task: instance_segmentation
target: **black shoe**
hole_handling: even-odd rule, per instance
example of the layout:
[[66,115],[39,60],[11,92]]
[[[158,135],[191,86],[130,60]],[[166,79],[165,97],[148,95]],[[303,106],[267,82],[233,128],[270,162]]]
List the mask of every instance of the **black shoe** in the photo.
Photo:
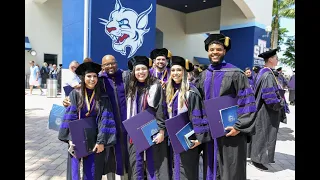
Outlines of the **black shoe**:
[[268,169],[267,167],[260,163],[258,163],[251,161],[253,162],[251,162],[253,166],[260,170],[265,171],[269,170]]

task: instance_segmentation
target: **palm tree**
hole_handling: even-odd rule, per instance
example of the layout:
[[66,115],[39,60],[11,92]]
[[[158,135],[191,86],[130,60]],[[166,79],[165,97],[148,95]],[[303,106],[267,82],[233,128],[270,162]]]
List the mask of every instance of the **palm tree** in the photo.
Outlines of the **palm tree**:
[[287,18],[294,19],[295,17],[295,8],[293,7],[295,4],[295,0],[273,0],[272,25],[271,44],[271,48],[273,49],[278,47],[278,33],[280,26],[280,18]]

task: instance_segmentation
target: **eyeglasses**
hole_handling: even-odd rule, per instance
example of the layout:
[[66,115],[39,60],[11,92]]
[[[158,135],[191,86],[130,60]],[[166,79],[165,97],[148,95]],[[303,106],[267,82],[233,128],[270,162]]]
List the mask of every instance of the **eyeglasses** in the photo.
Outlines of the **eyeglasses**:
[[106,63],[101,66],[103,66],[107,67],[111,66],[115,66],[117,62],[113,62],[109,63]]
[[77,67],[75,66],[71,66],[72,69],[77,69]]

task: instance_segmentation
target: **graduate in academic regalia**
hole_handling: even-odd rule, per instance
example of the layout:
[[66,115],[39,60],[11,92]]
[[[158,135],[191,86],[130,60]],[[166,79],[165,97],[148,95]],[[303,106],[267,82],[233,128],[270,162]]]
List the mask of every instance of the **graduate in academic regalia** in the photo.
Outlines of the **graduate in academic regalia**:
[[[154,67],[150,68],[150,75],[157,78],[161,84],[164,91],[165,91],[165,87],[170,75],[170,70],[169,63],[172,56],[172,54],[169,49],[163,48],[159,48],[161,49],[154,49],[150,54],[150,58],[153,62]],[[172,168],[173,152],[171,147],[170,149],[170,144],[168,144],[169,148],[168,149],[169,169],[169,173],[171,178],[172,176]],[[165,97],[163,101],[164,119],[168,119],[167,107],[165,99]]]
[[274,69],[278,62],[278,58],[276,53],[277,49],[273,49],[259,55],[259,57],[263,58],[265,62],[265,67],[261,69],[257,77],[255,86],[256,88],[255,94],[257,109],[257,114],[255,118],[255,132],[252,136],[250,156],[252,165],[257,168],[261,170],[268,170],[268,168],[263,164],[274,163],[275,148],[277,139],[277,135],[280,123],[286,119],[286,115],[285,113],[287,108],[285,101],[280,92],[281,90],[281,86],[277,79],[276,74],[277,73]]
[[252,89],[254,90],[254,79],[250,68],[249,67],[245,68],[245,71],[244,72],[247,77],[249,81],[249,83]]
[[80,172],[80,160],[68,153],[67,180],[80,180],[80,173],[83,174],[83,180],[101,180],[105,166],[105,159],[108,147],[115,144],[115,132],[116,134],[115,122],[113,118],[112,107],[108,96],[101,95],[100,92],[98,78],[98,74],[101,68],[101,65],[91,62],[87,62],[80,65],[75,72],[82,77],[81,84],[81,88],[72,90],[69,95],[71,105],[67,107],[66,112],[63,118],[63,122],[60,127],[58,139],[64,142],[68,143],[69,147],[73,145],[69,129],[69,122],[74,121],[81,118],[90,117],[96,118],[97,128],[97,137],[96,144],[93,150],[94,153],[82,158],[83,166],[82,172]]
[[287,79],[285,78],[282,71],[282,67],[278,67],[280,68],[277,68],[277,72],[278,76],[277,77],[279,83],[283,88],[287,87],[288,83]]
[[247,142],[254,127],[253,117],[256,110],[254,93],[249,84],[248,79],[242,70],[231,64],[224,61],[224,56],[231,48],[231,39],[223,34],[210,34],[205,41],[205,49],[208,53],[208,57],[211,63],[207,69],[201,73],[198,83],[196,83],[198,88],[204,99],[209,99],[227,95],[236,96],[239,98],[238,103],[238,119],[233,127],[226,127],[229,133],[208,143],[204,143],[204,165],[203,169],[205,174],[206,180],[218,179],[225,180],[246,180],[246,162]]
[[173,180],[195,180],[199,178],[199,162],[200,150],[198,146],[201,143],[205,143],[211,141],[210,133],[207,119],[204,110],[204,106],[202,98],[197,88],[193,85],[188,82],[187,77],[187,72],[193,71],[193,64],[187,60],[181,57],[177,56],[172,56],[170,67],[171,72],[167,83],[166,90],[166,101],[168,105],[169,118],[176,116],[184,112],[188,112],[189,120],[192,122],[195,133],[197,140],[193,141],[195,143],[193,147],[189,150],[178,154],[174,154],[174,167]]
[[126,94],[125,90],[128,82],[129,76],[129,72],[121,69],[118,69],[117,62],[114,56],[110,55],[105,55],[102,59],[102,69],[105,69],[99,75],[100,78],[102,78],[102,92],[105,92],[109,96],[113,109],[114,118],[116,123],[117,135],[116,133],[117,141],[114,147],[111,147],[107,158],[106,159],[108,168],[106,170],[108,180],[115,180],[116,176],[115,174],[120,175],[122,180],[127,176],[128,170],[129,160],[127,148],[127,133],[122,123],[123,121],[127,119],[126,112],[127,112],[126,105]]
[[252,77],[253,75],[254,82],[255,82],[257,74],[258,74],[261,68],[260,66],[254,66],[252,69],[253,73]]
[[170,51],[169,50],[165,48],[160,48],[162,49],[154,49],[150,54],[150,58],[153,60],[155,67],[150,69],[150,74],[155,77],[159,79],[163,87],[164,87],[170,75],[170,69],[168,68],[168,64],[169,60],[171,57],[172,56]]
[[295,70],[293,70],[293,74],[290,79],[288,84],[289,94],[289,99],[290,105],[295,105]]
[[[136,152],[135,146],[129,134],[127,140],[128,146],[129,158],[131,173],[131,178],[134,180],[144,180],[144,171],[147,170],[147,179],[152,180],[170,180],[167,155],[168,143],[167,138],[164,137],[166,129],[165,126],[165,122],[163,110],[164,92],[158,79],[150,75],[149,69],[152,65],[152,60],[144,56],[133,56],[128,62],[128,69],[132,70],[127,92],[127,120],[146,109],[151,108],[155,113],[155,117],[160,131],[154,139],[155,144],[146,150],[138,154]],[[144,159],[146,162],[146,170],[144,167]]]

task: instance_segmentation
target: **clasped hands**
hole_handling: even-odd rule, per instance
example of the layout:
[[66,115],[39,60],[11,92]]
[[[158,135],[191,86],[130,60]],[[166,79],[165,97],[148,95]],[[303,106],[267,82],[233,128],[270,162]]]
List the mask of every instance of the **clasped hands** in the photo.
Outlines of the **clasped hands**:
[[[92,151],[98,153],[102,153],[100,152],[104,151],[104,144],[96,144],[93,149]],[[75,145],[71,142],[73,141],[69,141],[69,145],[74,147]]]

